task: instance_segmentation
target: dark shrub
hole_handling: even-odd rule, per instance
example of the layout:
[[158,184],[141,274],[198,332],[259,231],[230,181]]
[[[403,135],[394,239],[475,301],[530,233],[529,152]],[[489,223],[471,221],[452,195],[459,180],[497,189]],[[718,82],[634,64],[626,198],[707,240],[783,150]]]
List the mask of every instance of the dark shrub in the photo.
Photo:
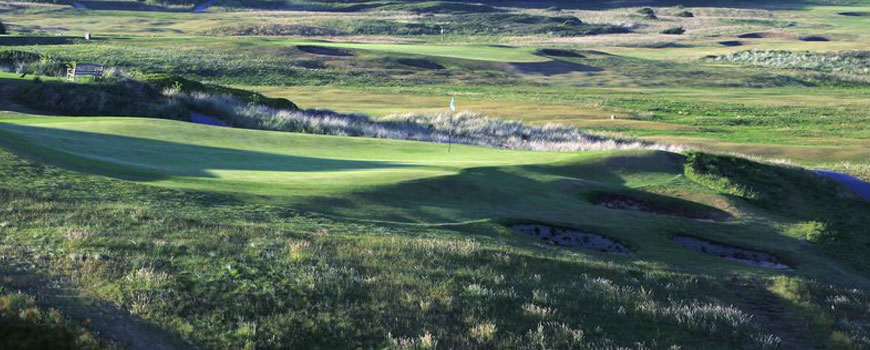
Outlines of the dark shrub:
[[27,64],[39,61],[41,57],[39,54],[25,51],[15,50],[4,50],[0,52],[0,65],[15,65],[21,63]]
[[158,90],[145,83],[131,80],[125,80],[120,82],[111,84],[84,83],[46,82],[24,84],[17,88],[13,94],[13,100],[32,109],[68,115],[123,116],[155,117],[186,120],[188,112],[161,94]]
[[206,84],[197,81],[186,79],[180,76],[164,74],[154,74],[144,76],[141,78],[158,92],[168,88],[177,88],[182,92],[201,92],[216,95],[225,95],[233,97],[246,102],[260,104],[271,108],[289,110],[298,110],[298,107],[292,102],[283,98],[269,98],[259,93],[245,90],[231,88],[218,85]]
[[681,11],[674,15],[678,17],[690,18],[694,17],[694,14],[692,12],[688,11]]
[[65,73],[66,63],[35,53],[25,51],[13,50],[0,51],[0,66],[5,66],[20,71],[38,75],[55,76],[63,75]]
[[672,27],[674,28],[669,28],[662,31],[661,32],[662,34],[675,35],[680,35],[684,33],[685,33],[685,29],[682,27]]
[[208,35],[245,36],[252,36],[256,35],[263,36],[288,36],[292,35],[305,36],[323,36],[346,35],[346,32],[331,28],[305,25],[266,23],[268,24],[244,24],[227,26],[208,29],[201,33]]
[[1,19],[0,22],[0,34],[7,34],[7,30],[5,26],[2,21]]
[[656,19],[657,17],[654,10],[653,9],[648,7],[645,7],[638,10],[638,13],[648,18],[652,19]]
[[418,23],[406,23],[394,21],[380,20],[365,20],[361,21],[356,21],[350,24],[348,31],[354,34],[371,35],[385,34],[396,35],[430,35],[439,34],[441,30],[441,25]]

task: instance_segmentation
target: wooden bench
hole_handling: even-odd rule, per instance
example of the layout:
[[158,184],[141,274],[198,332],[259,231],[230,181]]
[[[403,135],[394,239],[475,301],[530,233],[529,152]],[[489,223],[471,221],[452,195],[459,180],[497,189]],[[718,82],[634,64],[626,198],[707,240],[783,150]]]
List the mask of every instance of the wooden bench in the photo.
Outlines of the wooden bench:
[[71,68],[67,69],[67,79],[74,82],[77,76],[93,76],[96,78],[102,77],[104,69],[104,66],[97,64],[78,64]]

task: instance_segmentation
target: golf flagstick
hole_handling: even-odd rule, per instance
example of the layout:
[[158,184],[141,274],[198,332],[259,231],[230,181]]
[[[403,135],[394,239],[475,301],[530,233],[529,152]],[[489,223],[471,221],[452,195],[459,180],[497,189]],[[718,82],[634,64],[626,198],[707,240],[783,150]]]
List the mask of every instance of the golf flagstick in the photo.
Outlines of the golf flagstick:
[[453,115],[455,111],[455,106],[454,99],[455,98],[451,97],[449,106],[451,111],[450,113],[448,131],[448,153],[450,153],[452,141],[453,116]]

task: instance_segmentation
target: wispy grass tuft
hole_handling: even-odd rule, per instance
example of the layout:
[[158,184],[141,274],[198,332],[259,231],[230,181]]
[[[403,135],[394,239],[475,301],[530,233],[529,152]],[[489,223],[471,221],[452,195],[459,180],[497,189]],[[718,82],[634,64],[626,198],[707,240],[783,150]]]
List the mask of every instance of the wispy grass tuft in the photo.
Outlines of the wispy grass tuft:
[[389,116],[381,120],[374,120],[363,114],[344,114],[326,110],[313,109],[301,111],[282,110],[244,102],[230,97],[198,93],[182,93],[173,89],[167,89],[164,94],[222,118],[231,126],[244,128],[335,135],[423,141],[444,143],[448,141],[459,144],[503,148],[517,150],[546,151],[587,151],[637,149],[652,149],[679,152],[685,150],[684,146],[667,145],[636,139],[598,135],[585,132],[575,127],[553,124],[541,127],[526,124],[521,121],[492,118],[478,113],[461,112],[452,116],[446,113],[432,114],[402,114]]

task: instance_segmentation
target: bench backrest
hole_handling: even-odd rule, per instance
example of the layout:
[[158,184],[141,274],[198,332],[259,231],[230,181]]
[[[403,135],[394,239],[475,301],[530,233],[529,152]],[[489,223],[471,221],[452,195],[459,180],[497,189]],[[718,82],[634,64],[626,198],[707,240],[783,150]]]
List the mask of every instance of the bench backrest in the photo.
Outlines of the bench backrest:
[[68,69],[67,75],[68,80],[75,81],[75,76],[94,76],[101,77],[104,70],[104,66],[97,64],[78,64],[73,68]]
[[75,75],[102,75],[104,68],[102,65],[92,64],[77,64],[74,70]]

